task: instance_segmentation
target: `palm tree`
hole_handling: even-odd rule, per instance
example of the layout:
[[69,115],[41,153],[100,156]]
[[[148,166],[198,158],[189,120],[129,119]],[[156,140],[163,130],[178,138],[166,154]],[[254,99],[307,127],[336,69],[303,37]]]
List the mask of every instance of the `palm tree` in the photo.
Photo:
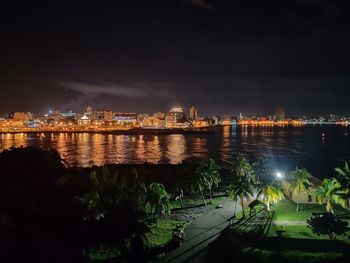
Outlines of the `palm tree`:
[[233,164],[231,169],[231,173],[240,180],[245,180],[250,183],[253,183],[254,181],[254,172],[252,166],[247,159],[243,155],[239,155],[234,158]]
[[[233,201],[237,203],[238,198],[240,199],[241,203],[243,217],[245,217],[244,206],[244,199],[250,199],[252,195],[252,189],[251,185],[248,181],[244,180],[239,180],[239,178],[235,178],[237,179],[230,185],[228,189],[228,193],[230,197]],[[235,205],[235,209],[234,214],[236,213],[236,203]]]
[[253,165],[254,172],[255,176],[255,184],[258,191],[257,197],[262,196],[262,200],[266,207],[269,212],[270,210],[270,204],[278,201],[283,199],[284,197],[281,185],[272,174],[270,166],[268,162],[265,158],[259,158]]
[[267,210],[270,211],[270,205],[271,203],[275,203],[285,198],[281,187],[276,181],[275,183],[266,185],[262,185],[260,186],[260,190],[258,194],[258,196],[263,196],[263,202],[266,206]]
[[206,205],[204,198],[203,191],[205,187],[204,179],[202,173],[204,169],[203,167],[205,167],[205,163],[203,158],[193,156],[186,159],[182,164],[183,168],[183,172],[186,176],[184,180],[183,184],[187,185],[190,188],[192,192],[199,190],[202,196],[203,202]]
[[325,178],[322,183],[316,190],[315,194],[319,204],[326,202],[326,211],[329,212],[334,213],[334,204],[339,204],[343,207],[346,207],[346,202],[345,197],[346,191],[342,190],[342,187],[338,180],[334,178]]
[[350,170],[349,166],[347,162],[345,162],[343,168],[338,168],[340,167],[335,168],[335,172],[337,173],[339,181],[344,189],[346,190],[346,192],[348,203],[348,208],[350,211]]
[[146,211],[150,214],[152,214],[156,216],[157,220],[157,227],[159,224],[159,216],[162,214],[166,213],[170,213],[171,208],[170,201],[170,195],[166,190],[163,184],[159,183],[151,183],[148,189],[146,197]]
[[255,161],[252,166],[254,175],[254,183],[257,184],[263,184],[265,185],[273,183],[275,180],[275,179],[272,175],[272,173],[271,168],[267,159],[262,157]]
[[183,202],[184,193],[182,188],[178,183],[176,186],[175,196],[175,200],[179,200],[180,202],[181,209],[185,208],[184,207]]
[[93,171],[90,175],[91,191],[87,193],[79,199],[83,206],[87,208],[88,213],[88,217],[94,218],[95,220],[99,220],[105,218],[107,214],[111,212],[123,199],[125,194],[125,180],[120,179],[117,172],[113,173],[106,167],[104,167],[101,169]]
[[212,203],[212,188],[214,184],[217,188],[221,180],[221,178],[219,172],[220,168],[213,159],[209,159],[209,160],[206,166],[202,168],[204,169],[202,171],[203,175],[202,176],[207,188],[208,188],[209,192],[210,203]]
[[290,172],[290,175],[292,179],[291,188],[291,189],[297,196],[297,205],[296,210],[298,213],[299,209],[299,198],[301,193],[307,193],[311,184],[309,180],[311,176],[311,175],[305,168],[299,169],[297,166],[295,170]]
[[200,167],[199,166],[195,173],[195,179],[193,182],[195,190],[196,188],[200,192],[202,199],[204,205],[206,206],[207,204],[205,200],[204,193],[205,187],[206,189],[207,181],[206,183],[207,179],[206,176],[204,172],[202,172],[203,166]]

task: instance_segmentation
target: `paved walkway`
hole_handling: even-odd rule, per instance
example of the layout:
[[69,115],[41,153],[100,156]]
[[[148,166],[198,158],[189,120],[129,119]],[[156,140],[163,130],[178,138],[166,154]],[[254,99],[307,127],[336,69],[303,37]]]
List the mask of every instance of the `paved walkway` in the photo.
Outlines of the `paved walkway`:
[[[234,208],[234,203],[227,196],[222,203],[223,207],[215,210],[214,211],[195,220],[185,229],[185,242],[178,248],[166,254],[166,255],[162,262],[183,262],[187,261],[196,254],[200,252],[205,249],[208,245],[210,243],[218,237],[223,230],[229,226],[229,222],[233,214]],[[239,205],[237,205],[237,211],[238,213],[241,209]]]
[[306,221],[301,221],[285,220],[274,220],[273,223],[277,225],[295,226],[305,226],[307,225]]

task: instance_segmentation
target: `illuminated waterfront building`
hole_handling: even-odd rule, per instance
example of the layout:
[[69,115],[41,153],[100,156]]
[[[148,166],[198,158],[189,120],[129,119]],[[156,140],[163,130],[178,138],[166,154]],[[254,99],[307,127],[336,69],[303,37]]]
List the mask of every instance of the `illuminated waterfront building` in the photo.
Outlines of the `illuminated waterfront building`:
[[165,119],[165,113],[161,112],[157,112],[155,113],[154,113],[153,117],[157,119]]
[[283,107],[278,106],[275,111],[275,120],[278,121],[284,121],[285,119],[285,112]]
[[109,110],[102,110],[96,111],[94,112],[95,118],[99,120],[112,121],[113,119],[113,111],[108,109]]
[[81,118],[78,119],[78,125],[84,125],[82,126],[86,125],[89,125],[91,122],[91,118],[88,116],[84,114]]
[[137,114],[135,113],[126,113],[118,112],[113,114],[113,121],[117,121],[116,122],[121,124],[125,123],[129,123],[136,124],[137,122]]
[[193,105],[191,108],[190,106],[189,113],[189,118],[190,120],[194,120],[198,118],[198,112],[197,107],[196,109]]
[[165,123],[165,113],[160,112],[156,112],[151,116],[147,115],[143,115],[143,118],[138,118],[140,123],[142,127],[153,128],[163,128],[166,126]]
[[166,126],[167,128],[184,127],[189,126],[189,123],[187,122],[185,114],[182,108],[180,107],[174,107],[170,109],[170,111],[166,114],[165,119]]
[[207,120],[203,118],[198,119],[198,118],[194,120],[193,121],[192,123],[193,127],[197,127],[197,128],[201,127],[205,127],[209,125]]
[[26,122],[34,119],[34,115],[32,113],[28,112],[15,112],[13,115],[13,120],[18,121]]

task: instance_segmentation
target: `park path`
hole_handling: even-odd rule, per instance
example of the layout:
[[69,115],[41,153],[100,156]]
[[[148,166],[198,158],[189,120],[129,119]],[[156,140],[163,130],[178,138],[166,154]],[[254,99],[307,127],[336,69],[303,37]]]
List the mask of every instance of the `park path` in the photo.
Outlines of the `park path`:
[[[183,244],[179,247],[169,252],[165,256],[162,260],[162,262],[184,262],[188,261],[195,255],[203,251],[208,245],[210,243],[216,239],[224,229],[228,227],[233,214],[234,208],[234,203],[227,197],[221,202],[222,208],[216,209],[212,212],[202,216],[193,221],[185,230],[185,240]],[[239,205],[237,205],[237,211],[238,213],[241,209]]]
[[307,225],[306,221],[301,221],[285,220],[274,220],[273,223],[277,225],[295,226],[305,226]]

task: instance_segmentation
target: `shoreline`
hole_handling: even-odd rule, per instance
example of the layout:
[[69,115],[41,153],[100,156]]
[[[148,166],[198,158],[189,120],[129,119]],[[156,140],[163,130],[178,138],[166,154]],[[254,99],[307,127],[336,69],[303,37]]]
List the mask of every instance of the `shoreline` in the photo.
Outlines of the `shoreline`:
[[22,133],[29,134],[37,134],[60,133],[78,133],[101,134],[106,134],[129,135],[137,135],[152,134],[156,135],[161,134],[161,135],[178,134],[212,134],[216,132],[217,128],[210,126],[211,127],[193,128],[176,128],[158,129],[136,128],[121,130],[61,130],[57,129],[55,130],[18,130],[4,131],[0,131],[0,134],[18,134]]
[[61,133],[77,133],[100,134],[106,134],[129,135],[143,135],[152,134],[156,135],[185,134],[213,134],[224,127],[251,128],[283,128],[294,127],[298,128],[307,127],[342,127],[349,128],[350,126],[346,125],[336,124],[330,124],[312,124],[294,125],[290,124],[282,125],[253,125],[247,124],[223,125],[209,126],[194,128],[141,128],[119,129],[102,129],[98,130],[88,129],[66,130],[68,129],[51,129],[53,130],[46,129],[42,130],[33,128],[12,130],[0,130],[0,134],[22,134],[20,133],[29,134],[38,134]]

